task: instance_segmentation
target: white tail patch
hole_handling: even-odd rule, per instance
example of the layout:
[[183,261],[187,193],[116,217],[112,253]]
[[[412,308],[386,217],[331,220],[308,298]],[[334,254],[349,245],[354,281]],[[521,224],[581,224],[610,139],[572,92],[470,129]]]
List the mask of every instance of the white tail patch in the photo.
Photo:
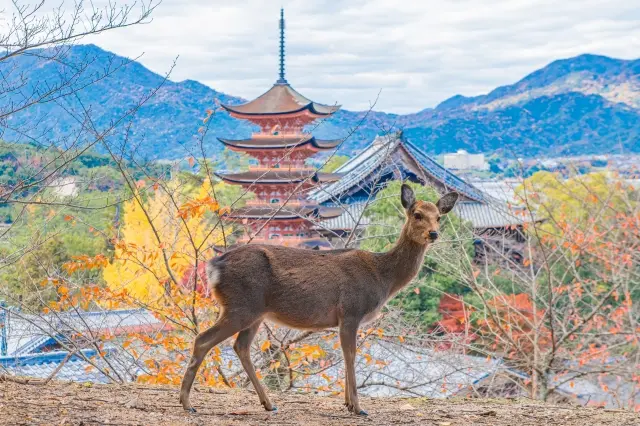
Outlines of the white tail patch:
[[212,262],[207,262],[206,269],[206,273],[208,284],[208,288],[211,293],[218,284],[220,280],[220,270],[218,266],[212,264]]

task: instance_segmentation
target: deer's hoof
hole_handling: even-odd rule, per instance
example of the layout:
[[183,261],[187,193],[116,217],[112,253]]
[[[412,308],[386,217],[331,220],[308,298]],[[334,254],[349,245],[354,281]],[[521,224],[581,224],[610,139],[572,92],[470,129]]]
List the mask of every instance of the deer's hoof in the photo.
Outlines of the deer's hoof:
[[347,406],[348,411],[353,413],[357,415],[366,416],[368,416],[368,414],[365,410],[359,409],[355,409],[357,408],[353,405],[349,403],[345,403],[346,408]]
[[192,414],[197,412],[197,410],[195,408],[191,407],[187,408],[184,409],[184,410],[189,413]]
[[263,403],[262,404],[266,411],[274,412],[278,410],[277,407],[277,406],[271,404]]

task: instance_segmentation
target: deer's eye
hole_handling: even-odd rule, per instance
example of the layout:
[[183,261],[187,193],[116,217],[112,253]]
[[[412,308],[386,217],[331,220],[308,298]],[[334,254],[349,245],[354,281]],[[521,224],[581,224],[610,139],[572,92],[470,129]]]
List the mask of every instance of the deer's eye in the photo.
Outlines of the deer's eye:
[[441,218],[441,216],[438,216],[437,218],[437,222],[440,222]]
[[422,220],[422,215],[419,213],[414,213],[414,218],[417,220]]

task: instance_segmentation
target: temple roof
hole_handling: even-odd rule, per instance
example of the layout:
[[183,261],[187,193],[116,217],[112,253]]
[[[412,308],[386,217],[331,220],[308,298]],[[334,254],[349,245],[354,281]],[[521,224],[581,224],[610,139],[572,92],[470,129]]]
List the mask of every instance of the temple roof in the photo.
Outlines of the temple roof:
[[352,192],[357,192],[371,176],[383,173],[392,173],[401,169],[408,170],[408,163],[402,163],[397,161],[396,153],[403,153],[404,157],[413,160],[419,169],[415,171],[419,180],[436,182],[449,191],[455,191],[468,200],[484,202],[487,197],[479,190],[439,164],[414,145],[403,138],[402,133],[398,133],[385,136],[378,136],[371,145],[337,169],[335,173],[343,175],[340,180],[317,189],[311,194],[311,198],[320,203],[339,200]]
[[[463,201],[457,203],[454,209],[454,213],[462,219],[471,222],[475,229],[496,228],[501,228],[513,225],[522,225],[533,220],[530,216],[524,215],[522,211],[512,208],[505,204],[492,202],[488,203],[484,203],[472,201]],[[350,230],[365,227],[370,225],[370,220],[364,213],[367,207],[376,204],[372,201],[368,202],[357,202],[336,207],[343,213],[336,217],[321,222],[313,229],[322,230]]]
[[245,172],[238,173],[220,174],[216,173],[216,176],[226,181],[237,183],[274,184],[298,183],[308,179],[312,183],[325,183],[334,182],[340,179],[341,175],[334,173],[319,173],[314,170],[291,170],[283,168],[284,169],[270,169],[265,171],[259,170],[252,170]]
[[241,115],[250,116],[280,115],[301,112],[307,110],[313,114],[320,116],[327,116],[337,111],[341,107],[338,105],[332,106],[316,103],[307,98],[285,83],[277,83],[266,92],[257,98],[244,104],[236,105],[221,105],[227,111]]
[[288,149],[294,147],[300,147],[309,144],[319,150],[326,150],[335,148],[341,143],[342,139],[332,140],[323,140],[317,139],[311,135],[305,135],[301,137],[284,136],[264,137],[253,137],[249,139],[236,140],[217,138],[223,144],[231,147],[250,150],[255,149]]

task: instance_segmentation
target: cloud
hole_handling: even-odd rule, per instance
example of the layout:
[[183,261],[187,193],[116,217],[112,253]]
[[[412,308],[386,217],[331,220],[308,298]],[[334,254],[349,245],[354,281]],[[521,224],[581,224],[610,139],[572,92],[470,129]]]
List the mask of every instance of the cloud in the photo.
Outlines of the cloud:
[[166,73],[175,57],[179,57],[172,80],[195,79],[220,91],[250,99],[264,92],[277,78],[278,19],[280,6],[284,5],[287,22],[287,78],[294,87],[313,100],[330,104],[339,103],[351,110],[366,109],[382,89],[376,109],[396,113],[414,112],[435,105],[456,93],[471,96],[485,93],[498,86],[512,83],[554,60],[584,53],[592,53],[630,59],[640,55],[640,8],[631,0],[449,0],[400,2],[393,0],[289,0],[285,1],[163,0],[149,24],[103,34],[88,40],[118,54],[134,57],[144,53],[140,62],[157,73]]

